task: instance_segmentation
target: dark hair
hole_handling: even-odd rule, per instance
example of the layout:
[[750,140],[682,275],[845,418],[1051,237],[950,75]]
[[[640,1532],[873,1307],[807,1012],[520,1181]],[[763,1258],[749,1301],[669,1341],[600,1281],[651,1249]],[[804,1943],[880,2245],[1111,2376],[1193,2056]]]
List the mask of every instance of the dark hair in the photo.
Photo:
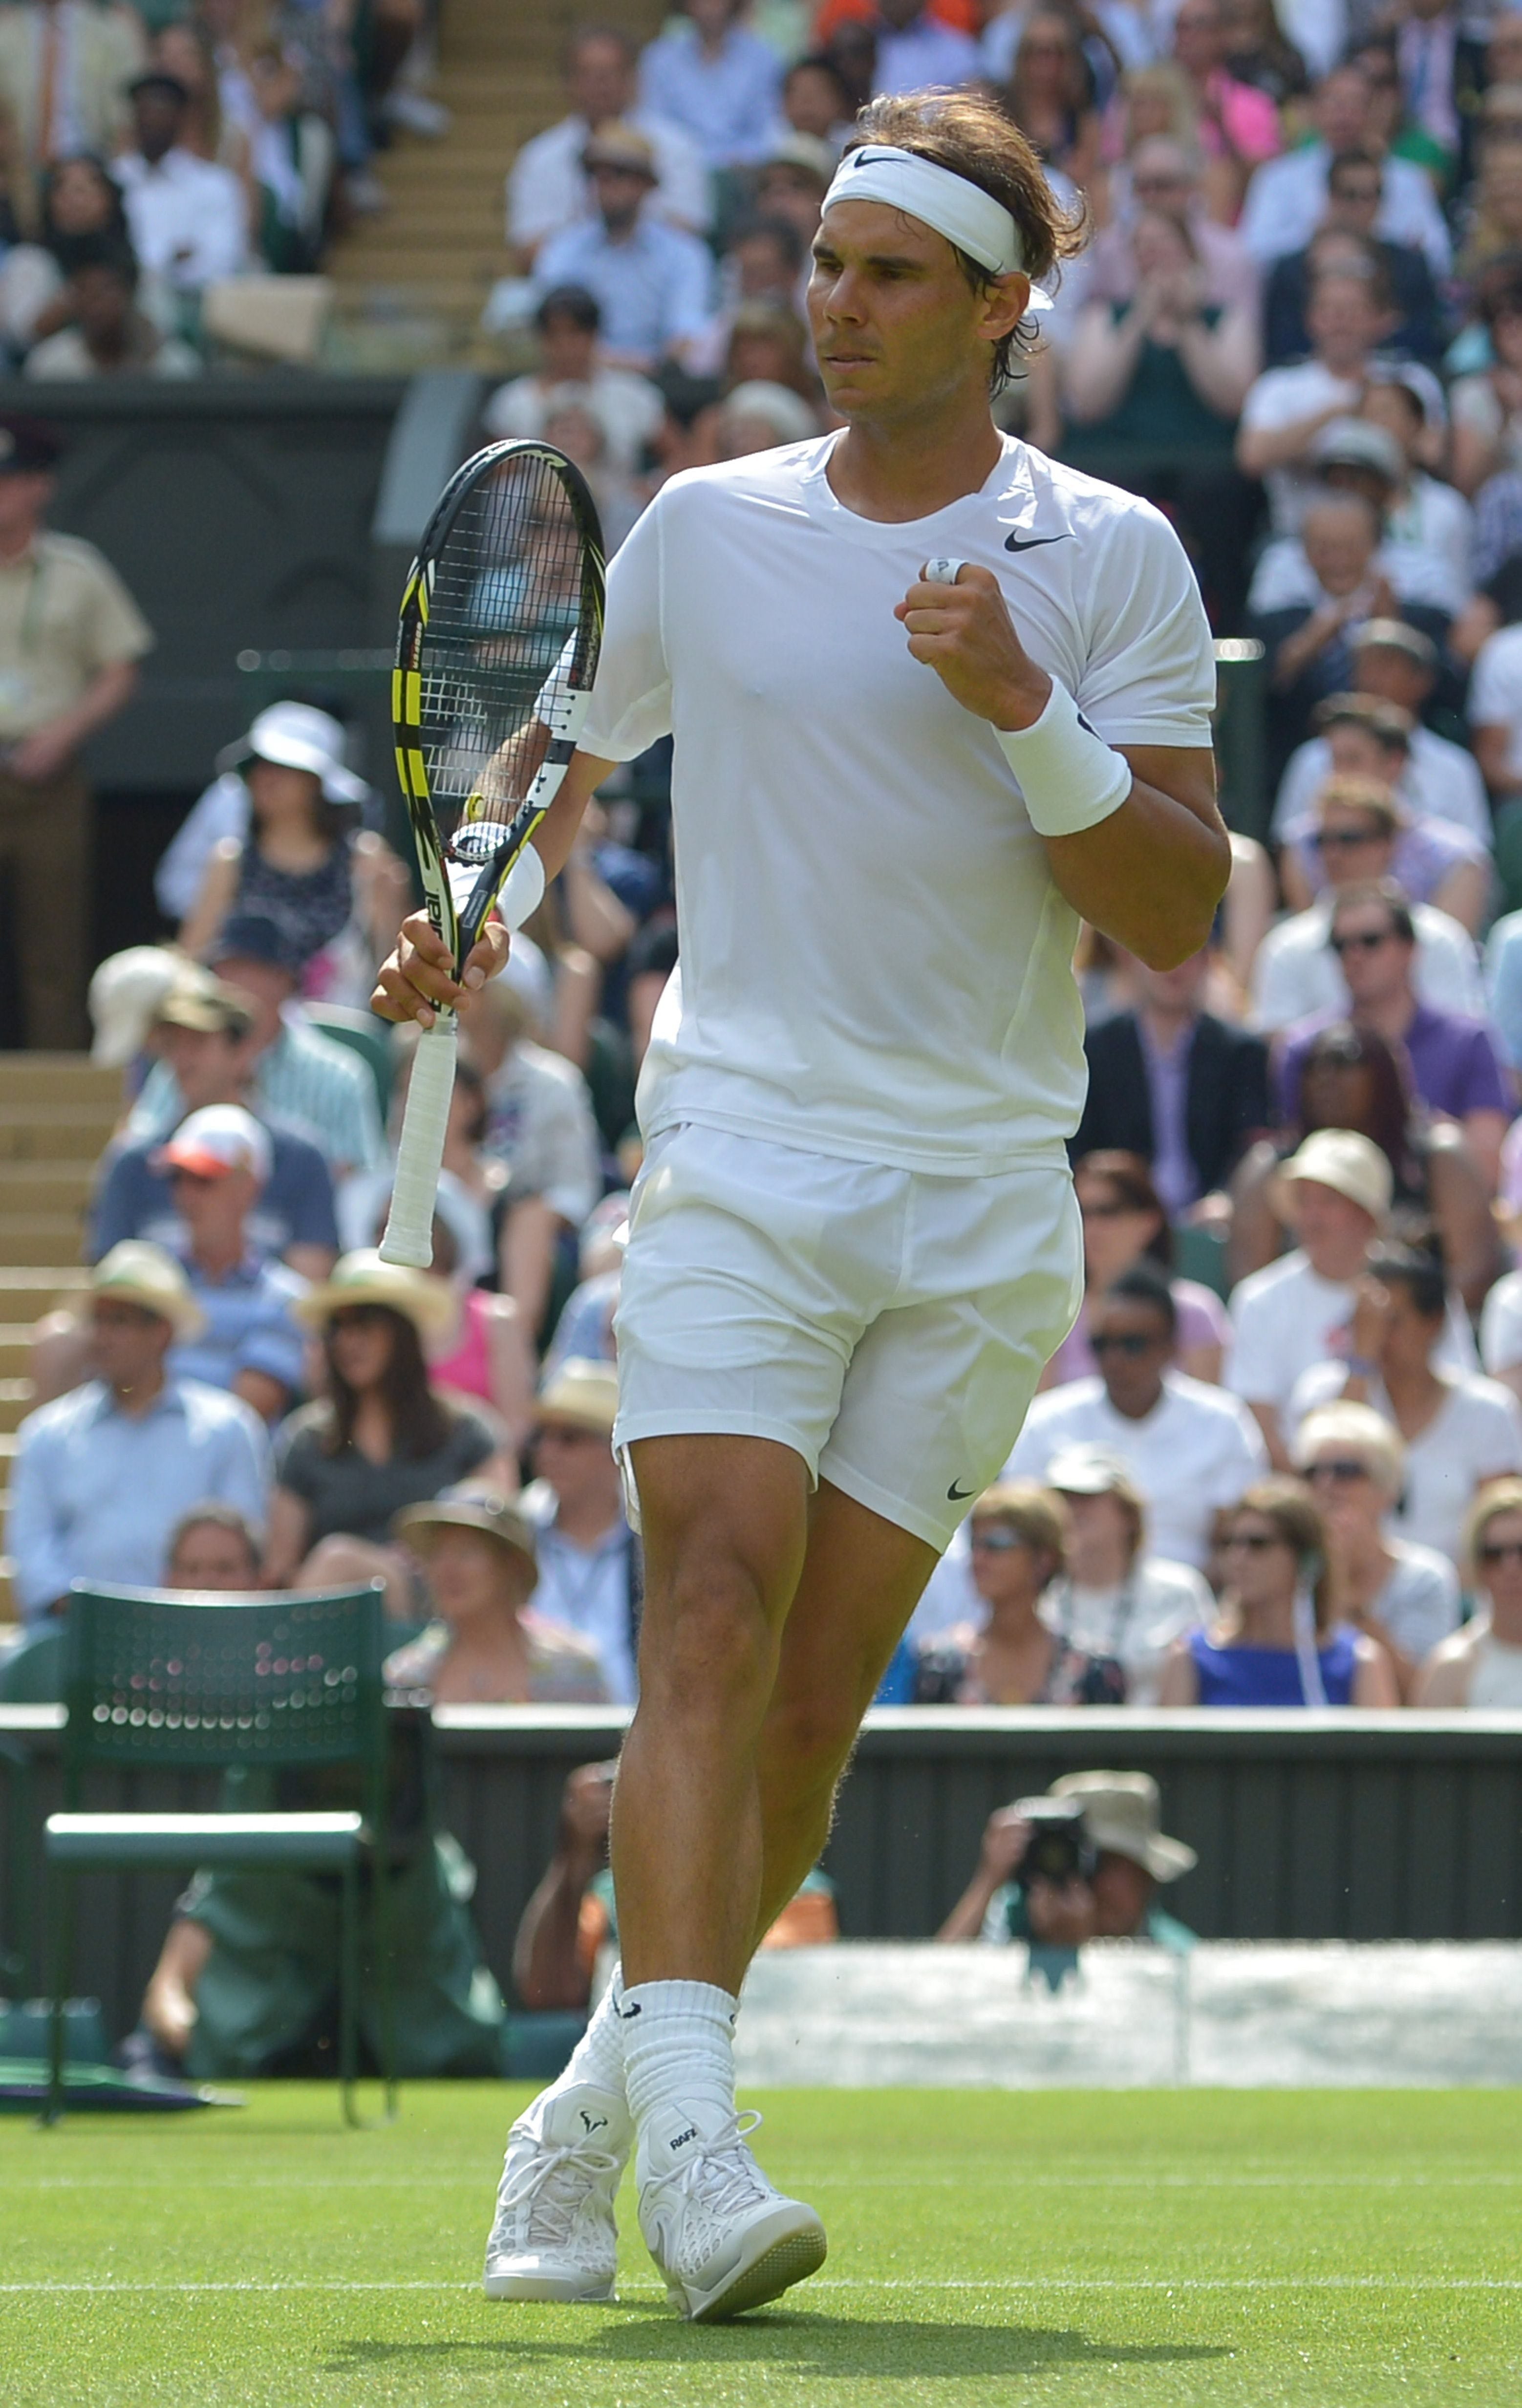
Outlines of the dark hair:
[[[410,1319],[386,1306],[366,1307],[382,1318],[394,1336],[390,1356],[377,1387],[391,1424],[394,1459],[417,1459],[434,1453],[446,1442],[454,1417],[431,1389],[418,1332]],[[333,1327],[330,1320],[322,1333],[330,1392],[325,1427],[321,1428],[319,1441],[324,1455],[338,1455],[352,1442],[361,1395],[344,1380],[334,1360]]]
[[59,244],[80,238],[61,235],[52,219],[52,201],[57,180],[67,168],[83,165],[91,170],[99,180],[109,206],[106,223],[99,232],[114,236],[131,249],[122,193],[101,158],[92,151],[78,151],[52,162],[42,173],[39,187],[41,238],[45,247],[57,252]]
[[71,278],[87,269],[104,270],[114,276],[130,294],[136,292],[139,272],[136,259],[129,244],[110,234],[100,234],[60,238],[55,247],[55,255],[65,275]]
[[1344,171],[1372,169],[1383,175],[1383,165],[1375,153],[1360,148],[1355,148],[1335,153],[1329,162],[1327,172],[1328,188],[1331,188]]
[[[1081,251],[1087,228],[1084,211],[1070,218],[1056,199],[1034,148],[991,96],[971,90],[878,96],[862,110],[845,153],[873,142],[896,146],[928,159],[983,190],[1008,210],[1016,223],[1026,271],[1034,281],[1048,288],[1060,262]],[[1032,346],[1036,337],[1022,332],[1025,320],[993,347],[990,389],[996,395],[1009,383],[1014,354]],[[994,291],[999,280],[958,248],[955,251],[965,276],[975,294]]]
[[1325,1524],[1312,1493],[1302,1482],[1285,1475],[1271,1475],[1251,1485],[1219,1519],[1228,1525],[1244,1512],[1253,1512],[1271,1523],[1279,1538],[1296,1553],[1301,1576],[1311,1587],[1317,1634],[1323,1633],[1330,1625],[1332,1609],[1332,1585],[1326,1555]]
[[735,227],[728,238],[726,248],[731,251],[743,242],[760,237],[771,241],[783,255],[790,269],[796,273],[803,260],[803,243],[797,228],[791,221],[774,216],[758,215],[748,218]]
[[467,1142],[473,1146],[480,1144],[485,1137],[489,1117],[489,1108],[485,1080],[478,1066],[463,1054],[457,1060],[455,1070],[455,1086],[467,1092],[473,1099],[474,1109],[469,1125],[465,1133]]
[[602,311],[596,298],[585,288],[573,284],[553,287],[540,299],[534,315],[534,326],[542,336],[552,319],[560,318],[569,319],[582,332],[598,334],[602,324]]
[[1391,932],[1407,944],[1415,944],[1415,929],[1409,899],[1403,888],[1392,877],[1357,882],[1340,891],[1333,903],[1328,935],[1334,935],[1339,916],[1346,908],[1374,903],[1384,906],[1389,916]]
[[806,54],[793,61],[786,70],[783,79],[783,90],[799,72],[810,71],[827,77],[835,86],[840,104],[840,114],[842,118],[849,114],[853,106],[851,95],[838,64],[828,54],[815,51]]
[[1170,1269],[1173,1259],[1172,1235],[1165,1208],[1154,1183],[1149,1166],[1142,1155],[1121,1149],[1097,1149],[1080,1158],[1073,1166],[1073,1178],[1087,1175],[1102,1178],[1109,1182],[1127,1210],[1156,1215],[1158,1227],[1142,1251],[1143,1256]]
[[1311,723],[1318,734],[1339,725],[1357,725],[1364,728],[1385,746],[1410,751],[1414,722],[1413,716],[1401,707],[1358,691],[1330,695],[1315,707]]
[[1105,1292],[1104,1300],[1142,1305],[1156,1312],[1163,1322],[1170,1338],[1177,1333],[1177,1309],[1168,1274],[1163,1268],[1144,1256],[1140,1258],[1115,1279]]
[[[1352,1127],[1379,1147],[1390,1165],[1397,1182],[1410,1190],[1422,1187],[1422,1170],[1413,1144],[1413,1096],[1406,1057],[1377,1034],[1340,1021],[1318,1031],[1308,1047],[1300,1065],[1299,1127],[1302,1137],[1327,1126]],[[1311,1118],[1305,1108],[1306,1086],[1316,1070],[1324,1068],[1365,1070],[1371,1082],[1371,1108],[1361,1121],[1350,1120],[1344,1110],[1335,1121]]]
[[1414,1311],[1426,1321],[1443,1321],[1447,1309],[1447,1289],[1443,1263],[1434,1236],[1424,1246],[1386,1244],[1371,1252],[1367,1267],[1371,1275],[1386,1285],[1403,1286]]

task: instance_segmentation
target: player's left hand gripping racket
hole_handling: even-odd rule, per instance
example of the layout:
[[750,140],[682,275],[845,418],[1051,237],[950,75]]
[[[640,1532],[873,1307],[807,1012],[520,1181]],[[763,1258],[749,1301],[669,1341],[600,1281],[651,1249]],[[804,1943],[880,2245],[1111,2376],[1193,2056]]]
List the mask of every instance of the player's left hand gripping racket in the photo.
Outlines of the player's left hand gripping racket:
[[[457,978],[510,871],[556,796],[585,717],[601,641],[604,591],[602,536],[592,496],[575,466],[553,445],[504,440],[480,451],[458,470],[436,506],[402,596],[393,704],[398,775],[409,813],[429,919],[453,951]],[[431,1265],[434,1208],[454,1077],[457,1026],[455,1012],[442,1009],[418,1042],[405,1111],[392,1205],[380,1253],[388,1261],[423,1268]]]

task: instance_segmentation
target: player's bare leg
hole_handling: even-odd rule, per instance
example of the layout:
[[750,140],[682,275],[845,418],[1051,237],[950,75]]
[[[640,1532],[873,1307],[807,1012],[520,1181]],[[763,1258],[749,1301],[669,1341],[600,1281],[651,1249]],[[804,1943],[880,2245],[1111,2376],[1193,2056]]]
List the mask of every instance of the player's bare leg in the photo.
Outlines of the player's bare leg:
[[816,1863],[827,1838],[837,1788],[864,1715],[938,1559],[931,1547],[822,1480],[814,1503],[804,1567],[783,1632],[777,1677],[756,1756],[763,1829],[762,1892],[752,1951]]

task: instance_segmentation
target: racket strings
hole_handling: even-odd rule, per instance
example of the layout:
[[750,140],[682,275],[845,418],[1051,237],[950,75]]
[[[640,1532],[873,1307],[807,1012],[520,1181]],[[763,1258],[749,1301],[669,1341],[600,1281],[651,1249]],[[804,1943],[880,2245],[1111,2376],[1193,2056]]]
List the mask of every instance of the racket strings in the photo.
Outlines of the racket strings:
[[490,823],[506,822],[527,791],[538,762],[538,747],[512,745],[513,738],[543,717],[581,672],[585,653],[585,553],[581,530],[564,486],[551,466],[531,456],[510,460],[467,491],[430,569],[426,613],[415,662],[420,676],[421,741],[434,809],[457,857],[488,859],[493,847],[486,828],[468,835],[459,823],[467,811]]

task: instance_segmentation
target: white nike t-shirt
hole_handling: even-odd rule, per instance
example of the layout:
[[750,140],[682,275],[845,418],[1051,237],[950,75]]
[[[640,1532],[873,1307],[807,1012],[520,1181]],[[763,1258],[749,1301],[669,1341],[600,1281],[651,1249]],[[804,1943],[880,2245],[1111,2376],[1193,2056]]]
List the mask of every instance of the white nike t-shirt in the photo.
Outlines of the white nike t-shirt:
[[944,1174],[997,1171],[1065,1139],[1076,1126],[1084,1087],[1082,1010],[1070,965],[1078,921],[1055,887],[992,728],[956,704],[933,670],[912,659],[894,609],[928,557],[955,555],[995,571],[1029,654],[1067,686],[1110,744],[1208,747],[1214,684],[1212,641],[1193,576],[1175,535],[1153,507],[1007,441],[982,491],[918,522],[883,525],[844,509],[827,484],[832,437],[680,475],[665,486],[610,565],[605,642],[582,751],[613,761],[633,757],[668,731],[674,736],[673,814],[681,963],[659,1007],[639,1100],[646,1138],[675,1122],[707,1123],[820,1152]]

